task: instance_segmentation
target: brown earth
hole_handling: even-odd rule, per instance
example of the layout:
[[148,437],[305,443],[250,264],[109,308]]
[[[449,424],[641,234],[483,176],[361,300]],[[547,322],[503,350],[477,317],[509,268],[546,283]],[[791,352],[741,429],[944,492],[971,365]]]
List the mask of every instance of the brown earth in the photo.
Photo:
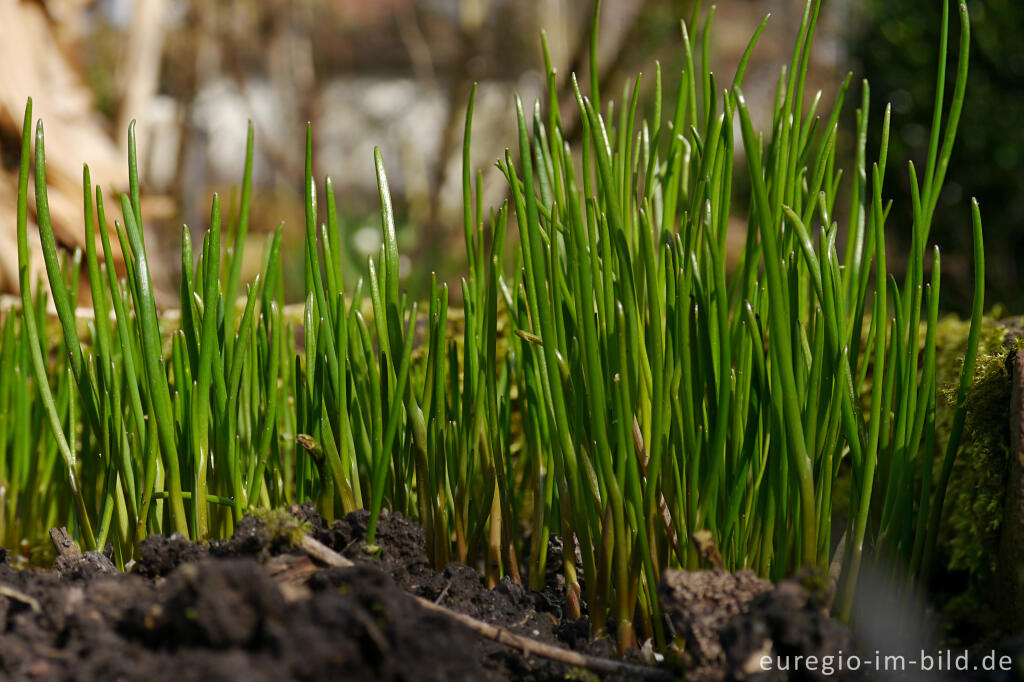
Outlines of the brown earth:
[[263,523],[247,516],[231,539],[202,546],[177,537],[152,536],[143,542],[140,558],[127,574],[120,574],[106,556],[89,552],[79,558],[60,557],[52,571],[16,570],[4,559],[0,571],[0,678],[55,680],[311,680],[344,679],[415,680],[563,679],[574,672],[569,666],[544,660],[484,639],[441,614],[423,609],[411,594],[526,636],[590,653],[611,654],[612,644],[589,640],[587,623],[563,622],[557,587],[536,594],[508,581],[489,591],[473,568],[454,562],[439,573],[428,568],[422,528],[399,515],[383,513],[377,535],[380,557],[363,552],[368,514],[359,511],[328,526],[308,508],[295,509],[312,524],[312,536],[357,563],[353,568],[321,568],[291,550],[285,540],[266,541]]
[[[0,554],[0,678],[52,680],[516,680],[603,679],[591,672],[535,656],[486,639],[447,616],[422,607],[417,597],[532,639],[595,656],[614,657],[615,642],[590,639],[588,620],[570,621],[563,616],[564,594],[559,577],[561,543],[553,538],[546,590],[535,593],[507,580],[491,591],[472,567],[454,562],[439,572],[430,568],[425,554],[423,528],[398,514],[383,513],[378,530],[379,556],[364,551],[368,513],[358,511],[328,525],[308,507],[292,507],[315,539],[355,563],[352,568],[322,567],[280,537],[272,538],[264,522],[246,516],[231,539],[199,546],[180,537],[153,536],[144,541],[138,562],[124,575],[101,553],[59,557],[52,571],[17,570]],[[656,672],[691,680],[865,679],[846,674],[765,674],[754,665],[762,654],[814,656],[856,651],[849,630],[827,617],[822,598],[799,581],[785,581],[775,586],[748,573],[668,572],[659,590],[668,629],[676,638]]]

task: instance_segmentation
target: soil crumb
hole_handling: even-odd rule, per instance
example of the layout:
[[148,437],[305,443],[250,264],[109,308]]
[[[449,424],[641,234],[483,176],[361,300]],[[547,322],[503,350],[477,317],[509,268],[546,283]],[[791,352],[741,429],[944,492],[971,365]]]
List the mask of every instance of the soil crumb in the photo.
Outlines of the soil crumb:
[[[748,571],[733,573],[717,571],[667,571],[659,588],[659,596],[667,618],[685,643],[680,662],[688,670],[686,679],[701,682],[743,680],[851,680],[863,678],[847,670],[833,670],[827,675],[817,662],[834,659],[838,652],[854,653],[856,649],[850,630],[827,615],[827,604],[820,594],[804,586],[799,578],[782,581],[776,586]],[[814,669],[789,670],[765,669],[761,659],[765,658],[787,662],[815,658]]]

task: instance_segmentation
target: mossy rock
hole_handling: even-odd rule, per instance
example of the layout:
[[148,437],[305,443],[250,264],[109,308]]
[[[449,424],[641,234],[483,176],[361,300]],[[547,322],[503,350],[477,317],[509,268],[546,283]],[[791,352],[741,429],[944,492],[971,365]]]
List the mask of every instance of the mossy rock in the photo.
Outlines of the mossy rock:
[[[1009,454],[1009,427],[1010,379],[1007,358],[1021,343],[1020,319],[1004,320],[995,312],[983,320],[974,380],[966,396],[967,413],[959,449],[947,491],[941,536],[948,551],[950,569],[966,571],[974,580],[985,581],[994,574]],[[936,418],[940,444],[946,442],[952,422],[957,391],[970,322],[948,317],[941,322],[937,331],[937,384],[945,398],[938,401]]]
[[[1024,343],[1024,319],[1004,318],[1001,310],[996,309],[983,319],[974,378],[965,400],[967,411],[962,435],[946,494],[940,537],[940,557],[945,563],[935,569],[966,575],[966,591],[949,603],[950,616],[967,613],[992,599],[992,587],[997,570],[1010,458],[1010,407],[1011,387],[1010,358]],[[938,443],[945,447],[956,407],[956,398],[970,324],[953,316],[940,321],[937,333],[936,380],[941,393],[936,412]],[[941,457],[937,457],[935,475],[941,466]]]

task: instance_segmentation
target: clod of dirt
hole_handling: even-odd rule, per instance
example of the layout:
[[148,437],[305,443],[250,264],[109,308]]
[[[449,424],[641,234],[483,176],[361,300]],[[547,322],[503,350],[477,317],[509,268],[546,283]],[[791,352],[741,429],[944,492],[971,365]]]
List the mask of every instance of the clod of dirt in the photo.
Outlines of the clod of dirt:
[[435,572],[430,569],[425,550],[425,532],[422,526],[410,521],[400,513],[383,510],[380,515],[376,535],[376,544],[382,549],[379,554],[366,553],[365,547],[370,515],[366,510],[354,512],[334,521],[328,529],[321,518],[318,523],[308,517],[304,519],[311,524],[313,537],[350,559],[378,565],[401,585],[417,585]]
[[733,618],[720,632],[721,642],[726,654],[730,679],[769,680],[842,680],[862,679],[858,673],[837,669],[826,676],[820,666],[813,670],[767,671],[761,665],[761,658],[766,655],[775,660],[793,662],[814,657],[816,661],[832,660],[840,652],[852,653],[855,649],[850,631],[843,625],[828,617],[826,604],[816,595],[794,580],[785,580],[769,591],[758,595],[749,603],[742,616]]
[[[745,680],[842,680],[859,679],[846,670],[834,670],[827,676],[820,665],[796,669],[796,661],[815,657],[816,661],[830,660],[839,652],[853,653],[855,649],[850,630],[830,618],[822,595],[807,588],[796,580],[782,581],[776,586],[748,571],[733,573],[717,571],[667,571],[658,589],[663,611],[686,643],[682,662],[687,670],[687,679],[703,682]],[[765,670],[761,662],[765,656],[782,664]]]
[[118,570],[110,559],[105,555],[96,551],[89,551],[79,556],[72,556],[60,555],[56,558],[54,567],[64,580],[90,580],[98,576],[118,574]]
[[240,522],[235,525],[234,532],[230,538],[212,541],[210,545],[210,555],[216,557],[246,557],[257,558],[267,550],[268,539],[272,539],[266,530],[262,521],[247,514]]
[[239,647],[257,649],[272,645],[284,620],[285,601],[277,585],[261,565],[251,560],[233,559],[185,564],[170,574],[149,599],[133,606],[119,628],[124,635],[142,638],[150,647],[172,642],[174,647],[199,646],[217,648]]
[[735,616],[744,612],[755,597],[772,589],[770,581],[759,578],[751,571],[727,572],[723,570],[708,571],[665,571],[658,591],[663,611],[677,631],[685,639],[685,649],[682,662],[688,672],[687,680],[720,680],[727,666],[726,654],[721,642],[721,632]]
[[209,559],[183,565],[157,582],[134,575],[99,576],[70,582],[54,573],[22,572],[0,565],[0,582],[7,587],[0,600],[0,677],[6,679],[83,680],[134,679],[161,680],[317,680],[340,679],[420,680],[472,680],[488,678],[480,664],[475,635],[462,626],[423,609],[386,576],[366,565],[343,570],[309,598],[289,602],[261,563],[246,559]]
[[141,576],[149,578],[155,578],[167,575],[181,564],[198,561],[206,557],[210,551],[206,546],[191,542],[179,534],[175,534],[169,537],[152,535],[143,540],[140,546],[140,557],[134,565],[132,571]]

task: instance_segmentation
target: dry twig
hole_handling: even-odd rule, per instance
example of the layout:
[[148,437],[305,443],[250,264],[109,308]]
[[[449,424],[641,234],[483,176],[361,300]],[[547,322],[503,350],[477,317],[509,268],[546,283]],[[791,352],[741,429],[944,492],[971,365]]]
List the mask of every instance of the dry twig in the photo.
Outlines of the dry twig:
[[37,600],[26,594],[6,584],[0,584],[0,596],[6,597],[23,603],[30,607],[33,612],[38,613],[42,610]]
[[[527,653],[598,673],[627,675],[651,679],[671,679],[672,675],[666,670],[582,654],[516,634],[503,627],[492,625],[419,597],[413,597],[421,607],[443,615],[466,626],[478,634],[492,640]],[[343,567],[353,567],[354,563],[308,535],[304,535],[298,547],[315,559],[330,566]]]

